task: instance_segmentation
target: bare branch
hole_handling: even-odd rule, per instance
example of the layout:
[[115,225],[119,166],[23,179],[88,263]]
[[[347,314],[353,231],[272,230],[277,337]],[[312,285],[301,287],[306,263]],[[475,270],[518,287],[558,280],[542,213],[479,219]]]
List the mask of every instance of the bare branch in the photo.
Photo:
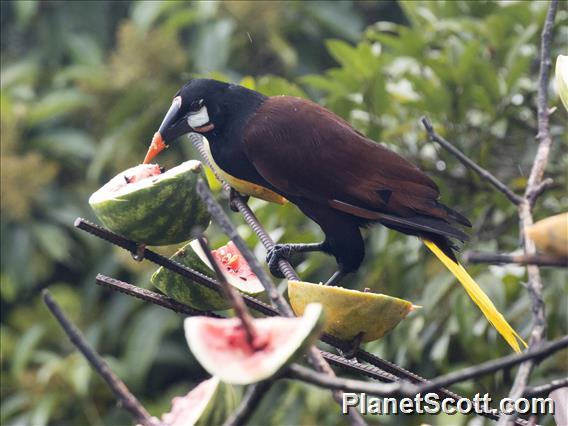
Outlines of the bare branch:
[[294,365],[290,367],[289,372],[292,377],[304,380],[310,383],[330,388],[340,389],[352,392],[363,392],[381,396],[413,396],[419,393],[433,392],[440,388],[475,378],[522,363],[527,360],[539,361],[568,346],[568,335],[553,342],[545,344],[538,349],[534,349],[521,354],[514,354],[490,361],[439,377],[427,383],[418,385],[404,381],[386,384],[349,379],[337,378],[322,375],[305,368]]
[[225,422],[223,426],[240,426],[245,424],[249,419],[265,394],[269,389],[273,383],[270,379],[253,385],[249,386],[240,405]]
[[55,301],[48,290],[43,290],[42,295],[44,302],[57,320],[74,346],[81,352],[91,365],[106,382],[109,386],[117,398],[121,406],[126,410],[139,422],[146,426],[156,426],[160,424],[157,419],[153,418],[130,391],[125,384],[115,375],[102,358],[88,343],[81,333],[64,314],[59,306]]
[[190,316],[207,316],[217,318],[223,318],[222,316],[208,311],[200,311],[178,302],[166,296],[131,284],[99,273],[95,278],[96,284],[134,297],[159,306],[164,307],[175,312]]
[[532,208],[535,204],[538,197],[545,191],[550,188],[554,185],[554,181],[550,178],[546,178],[535,187],[527,197],[528,197],[529,203],[531,207]]
[[[551,63],[551,48],[552,30],[558,4],[558,0],[551,0],[548,9],[541,37],[540,62],[537,103],[538,111],[538,133],[536,137],[539,142],[537,153],[529,177],[523,200],[518,206],[520,222],[520,233],[525,254],[529,256],[536,254],[536,249],[533,241],[525,234],[525,230],[534,223],[531,209],[538,194],[542,192],[542,186],[544,171],[547,165],[552,143],[549,127],[548,95],[549,71]],[[529,343],[530,347],[538,347],[545,340],[546,326],[545,308],[542,293],[542,284],[539,267],[535,265],[528,265],[527,269],[528,281],[528,291],[531,298],[534,322]],[[530,360],[520,366],[509,394],[510,398],[517,399],[523,395],[535,362]],[[499,420],[498,426],[504,426],[510,423],[514,416],[508,416]]]
[[510,264],[547,266],[554,267],[568,267],[568,257],[558,256],[543,254],[528,255],[524,254],[505,254],[495,253],[473,252],[466,252],[463,256],[464,261],[470,263]]
[[463,165],[473,170],[481,177],[491,183],[494,187],[505,195],[513,204],[517,205],[521,202],[522,198],[516,194],[490,172],[480,166],[470,159],[451,143],[436,133],[430,120],[426,117],[422,117],[421,121],[429,136],[430,140],[435,141],[457,158]]
[[531,397],[535,397],[544,395],[548,395],[551,392],[557,389],[562,388],[568,387],[568,377],[563,378],[555,380],[549,383],[537,386],[528,387],[526,388],[523,396],[528,398]]

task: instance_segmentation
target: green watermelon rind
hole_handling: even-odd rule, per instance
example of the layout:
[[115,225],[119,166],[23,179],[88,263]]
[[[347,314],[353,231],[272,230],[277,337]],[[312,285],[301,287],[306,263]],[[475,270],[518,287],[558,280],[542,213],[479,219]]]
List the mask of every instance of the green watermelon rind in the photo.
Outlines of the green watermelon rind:
[[196,191],[196,183],[200,177],[206,182],[200,161],[190,160],[157,176],[124,186],[118,190],[110,190],[124,181],[124,176],[131,176],[140,165],[123,171],[89,197],[89,203],[97,216],[104,225],[111,230],[137,242],[155,246],[181,243],[207,228],[210,222],[210,214]]
[[[196,309],[204,311],[213,310],[224,310],[230,308],[230,302],[226,299],[218,292],[163,267],[159,267],[151,277],[151,283],[163,293],[175,300]],[[199,272],[211,278],[214,278],[214,273],[199,257],[188,243],[176,252],[170,259]]]
[[[301,323],[289,336],[289,340],[275,352],[272,356],[270,365],[263,370],[259,369],[253,374],[243,369],[236,368],[215,361],[213,350],[201,337],[200,329],[212,321],[230,321],[234,319],[221,319],[205,317],[190,317],[185,319],[184,324],[185,335],[190,349],[197,360],[204,369],[224,382],[236,385],[247,385],[265,380],[278,374],[290,364],[303,355],[306,351],[319,337],[323,329],[324,315],[322,304],[312,303],[307,306],[301,319]],[[298,318],[271,317],[252,320],[255,322],[260,321],[274,321],[297,320]]]
[[235,388],[230,384],[221,381],[216,377],[213,378],[218,381],[218,383],[214,393],[208,403],[195,425],[199,426],[222,425],[229,418],[237,407],[239,402]]
[[[215,310],[222,310],[229,309],[231,305],[228,300],[215,290],[211,289],[181,275],[160,266],[151,277],[151,283],[163,293],[177,301],[202,311]],[[197,240],[193,240],[185,245],[176,252],[170,259],[174,261],[197,271],[211,278],[215,277],[214,273],[201,249]],[[264,288],[259,281],[253,282],[249,282],[249,288],[245,288],[237,278],[226,274],[228,281],[236,287],[241,292],[249,295],[259,297],[264,293]]]

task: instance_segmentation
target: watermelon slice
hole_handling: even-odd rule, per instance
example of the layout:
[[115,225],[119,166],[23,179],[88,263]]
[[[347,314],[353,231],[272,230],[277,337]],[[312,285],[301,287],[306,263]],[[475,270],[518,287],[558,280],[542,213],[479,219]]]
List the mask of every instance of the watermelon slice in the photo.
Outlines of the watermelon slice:
[[165,172],[156,164],[140,165],[121,172],[89,197],[89,203],[100,220],[108,228],[128,238],[147,245],[167,245],[180,243],[186,241],[206,228],[210,221],[210,216],[204,204],[195,191],[195,184],[200,176],[205,180],[200,161],[190,160]]
[[192,317],[185,320],[185,333],[190,349],[205,370],[227,383],[244,385],[261,381],[271,377],[279,372],[296,359],[319,337],[323,324],[323,312],[321,304],[311,304],[306,307],[303,317],[293,318],[277,317],[254,319],[253,324],[256,334],[255,349],[249,344],[241,322],[238,318],[222,319],[203,317]]
[[235,390],[231,385],[221,382],[216,376],[202,382],[185,396],[181,397],[175,397],[172,401],[172,407],[171,411],[162,415],[161,424],[165,426],[222,425],[232,413],[237,406],[237,398]]
[[[208,288],[160,266],[151,277],[152,284],[165,294],[178,301],[199,310],[222,310],[230,308],[230,302],[218,292]],[[264,288],[232,241],[227,244],[211,252],[225,274],[226,280],[241,292],[259,298],[264,292]],[[201,248],[198,241],[194,240],[187,244],[175,253],[171,259],[183,265],[191,268],[203,274],[213,278],[215,274],[205,254]]]
[[406,300],[385,295],[313,283],[289,280],[288,285],[288,294],[291,306],[297,315],[301,315],[311,303],[321,303],[326,315],[324,331],[336,337],[346,340],[351,340],[362,333],[362,342],[368,342],[379,339],[389,332],[413,310],[419,307]]

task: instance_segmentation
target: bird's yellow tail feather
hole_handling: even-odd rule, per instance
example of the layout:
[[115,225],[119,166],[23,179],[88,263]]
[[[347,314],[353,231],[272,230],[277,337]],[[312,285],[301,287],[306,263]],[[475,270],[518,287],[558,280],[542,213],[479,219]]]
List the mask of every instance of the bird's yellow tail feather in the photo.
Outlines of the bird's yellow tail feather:
[[434,243],[428,240],[424,240],[425,244],[459,281],[463,286],[470,297],[481,310],[488,320],[504,338],[513,349],[517,352],[521,352],[518,342],[518,340],[526,347],[528,346],[509,324],[503,316],[497,309],[489,298],[463,267],[460,263],[456,262],[450,258]]

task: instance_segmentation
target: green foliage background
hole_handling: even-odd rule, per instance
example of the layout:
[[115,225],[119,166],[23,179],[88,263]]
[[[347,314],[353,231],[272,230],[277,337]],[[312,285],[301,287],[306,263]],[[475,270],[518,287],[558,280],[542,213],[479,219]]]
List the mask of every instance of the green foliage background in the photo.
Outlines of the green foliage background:
[[[94,218],[87,204],[88,195],[114,174],[141,161],[149,141],[178,87],[193,76],[204,75],[239,82],[269,95],[289,94],[313,98],[350,121],[360,130],[416,162],[436,179],[445,201],[470,217],[474,225],[467,249],[506,251],[517,249],[519,236],[515,206],[429,141],[417,120],[426,113],[450,141],[517,191],[523,189],[535,151],[535,102],[539,36],[547,4],[543,2],[248,2],[22,2],[1,3],[1,391],[0,422],[4,424],[128,424],[131,420],[117,407],[107,387],[73,349],[40,301],[39,291],[47,286],[116,372],[155,415],[167,410],[172,396],[182,394],[207,376],[186,349],[180,316],[100,288],[93,283],[97,271],[147,287],[154,266],[133,261],[129,255],[73,228],[76,216]],[[367,258],[359,273],[346,280],[345,285],[404,297],[424,307],[384,339],[367,345],[367,349],[428,378],[511,352],[448,274],[417,240],[376,227],[367,231]],[[253,420],[258,424],[344,424],[328,393],[299,383],[280,382],[270,391]],[[467,267],[520,334],[526,337],[531,325],[530,302],[522,283],[527,279],[523,267],[471,266]],[[550,119],[554,145],[547,173],[557,184],[539,200],[535,213],[537,219],[568,210],[566,114],[551,87],[551,104],[560,106]],[[283,241],[319,241],[321,232],[292,206],[279,207],[255,200],[250,203],[274,238]],[[542,270],[550,339],[567,333],[567,274],[560,270]],[[465,395],[480,391],[503,397],[511,383],[512,372],[508,371],[454,387]],[[300,262],[297,269],[306,281],[325,280],[336,266],[331,258],[313,254]],[[380,424],[466,424],[471,418],[437,416],[367,419]],[[565,352],[545,361],[535,372],[534,384],[566,374]],[[562,3],[555,23],[554,59],[568,38],[568,12]],[[188,142],[183,139],[160,159],[168,167],[196,155]],[[261,258],[265,255],[249,229],[241,225],[240,231]],[[207,233],[216,245],[226,240],[214,225]],[[169,255],[173,247],[159,249]]]

